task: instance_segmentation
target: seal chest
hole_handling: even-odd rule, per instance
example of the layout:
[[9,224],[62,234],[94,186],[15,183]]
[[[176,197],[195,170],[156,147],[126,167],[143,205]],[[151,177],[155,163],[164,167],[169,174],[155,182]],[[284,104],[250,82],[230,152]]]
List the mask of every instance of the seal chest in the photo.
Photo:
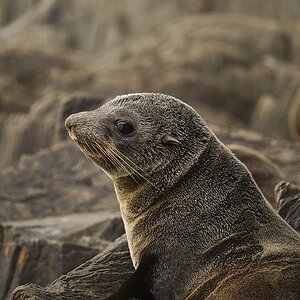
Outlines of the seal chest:
[[[258,189],[246,167],[221,143],[207,126],[195,110],[181,101],[168,95],[143,93],[119,96],[93,111],[71,115],[66,121],[66,127],[71,137],[85,154],[90,159],[107,173],[113,180],[126,230],[131,257],[136,270],[132,277],[111,299],[286,299],[300,299],[300,242],[299,235],[276,214]],[[285,278],[289,278],[289,289],[285,289]]]

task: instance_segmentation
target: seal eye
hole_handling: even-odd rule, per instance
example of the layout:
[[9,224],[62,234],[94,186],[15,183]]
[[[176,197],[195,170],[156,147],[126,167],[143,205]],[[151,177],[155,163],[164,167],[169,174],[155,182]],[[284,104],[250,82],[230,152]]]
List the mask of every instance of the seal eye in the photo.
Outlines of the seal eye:
[[130,122],[121,120],[119,120],[115,122],[115,127],[118,131],[124,135],[127,135],[133,132],[134,131],[134,127],[133,126]]

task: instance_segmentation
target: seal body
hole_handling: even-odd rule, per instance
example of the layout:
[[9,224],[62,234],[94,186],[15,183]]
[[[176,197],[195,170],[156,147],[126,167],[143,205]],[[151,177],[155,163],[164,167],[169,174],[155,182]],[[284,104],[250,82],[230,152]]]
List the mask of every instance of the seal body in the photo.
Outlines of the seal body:
[[113,181],[118,198],[128,240],[131,257],[137,273],[110,299],[300,299],[300,237],[289,225],[278,216],[259,190],[246,167],[223,145],[206,125],[196,111],[181,101],[170,96],[159,94],[131,94],[117,97],[95,111],[78,113],[69,117],[66,121],[67,130],[72,138],[89,158],[106,171]]

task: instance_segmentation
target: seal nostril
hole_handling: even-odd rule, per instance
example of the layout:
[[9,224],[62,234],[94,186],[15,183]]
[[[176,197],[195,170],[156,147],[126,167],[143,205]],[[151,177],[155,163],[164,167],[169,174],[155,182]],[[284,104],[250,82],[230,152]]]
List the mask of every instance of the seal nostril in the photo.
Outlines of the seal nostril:
[[65,120],[65,127],[68,131],[72,131],[70,130],[74,129],[74,122],[73,118],[69,117]]

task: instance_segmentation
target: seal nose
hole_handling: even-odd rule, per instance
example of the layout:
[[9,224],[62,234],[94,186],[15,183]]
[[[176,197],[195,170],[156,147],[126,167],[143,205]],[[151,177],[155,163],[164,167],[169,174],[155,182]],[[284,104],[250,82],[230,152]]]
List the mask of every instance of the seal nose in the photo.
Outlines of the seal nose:
[[72,127],[73,129],[76,125],[76,117],[75,119],[73,115],[69,116],[65,121],[65,127],[67,131],[71,132],[72,131]]

